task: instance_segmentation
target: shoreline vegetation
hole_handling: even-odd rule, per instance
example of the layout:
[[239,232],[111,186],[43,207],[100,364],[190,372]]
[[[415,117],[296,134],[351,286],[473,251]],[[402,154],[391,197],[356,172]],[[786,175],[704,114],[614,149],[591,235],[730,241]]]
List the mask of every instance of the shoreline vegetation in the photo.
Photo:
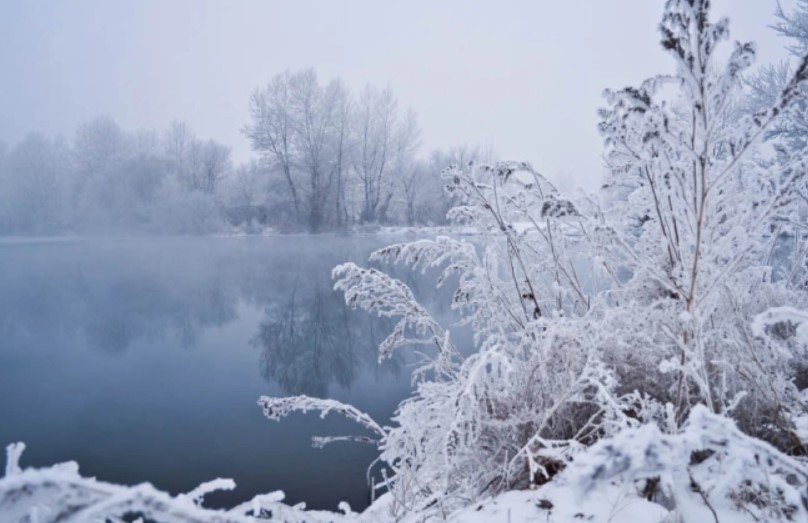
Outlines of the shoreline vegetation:
[[[128,521],[136,517],[163,522],[348,522],[400,523],[501,521],[699,523],[808,521],[808,166],[808,2],[800,2],[796,13],[780,13],[779,33],[796,39],[795,66],[763,80],[750,69],[757,53],[753,43],[731,42],[728,18],[713,19],[709,0],[667,0],[658,30],[662,49],[675,65],[675,73],[651,77],[637,86],[605,91],[598,127],[604,141],[607,176],[599,195],[568,195],[526,162],[473,160],[447,163],[439,183],[446,187],[447,221],[464,234],[442,235],[431,229],[373,252],[365,265],[347,262],[333,268],[334,285],[348,306],[390,320],[395,325],[378,347],[381,361],[407,345],[423,347],[412,377],[413,395],[401,402],[389,426],[351,405],[306,395],[257,397],[266,419],[277,422],[298,411],[342,416],[357,423],[358,433],[313,438],[314,446],[370,444],[378,448],[377,473],[369,481],[381,496],[360,515],[343,504],[337,512],[309,512],[282,504],[282,493],[267,494],[228,510],[203,509],[206,493],[236,487],[230,479],[215,479],[186,494],[171,497],[146,484],[126,488],[80,477],[75,462],[38,470],[20,468],[23,444],[9,445],[5,476],[0,481],[0,500],[13,521]],[[345,94],[339,81],[320,86],[312,72],[281,74],[252,97],[253,122],[246,130],[256,149],[273,161],[291,195],[286,212],[314,233],[345,218],[343,200],[322,195],[320,181],[340,185],[343,120]],[[459,346],[451,331],[416,300],[412,289],[384,269],[401,264],[415,270],[437,272],[436,286],[452,281],[451,306],[473,331],[473,347]],[[379,222],[392,200],[380,189],[377,165],[370,154],[354,166],[364,194],[356,216],[360,223]],[[291,160],[283,125],[292,110],[312,110],[291,140],[312,136],[311,121],[328,130],[328,147],[308,151],[308,163]],[[388,137],[371,118],[358,119],[383,140],[363,145],[405,154],[416,138],[414,118],[407,115]],[[390,114],[392,94],[370,89],[360,97],[359,115]],[[302,196],[290,170],[293,163],[315,190]],[[318,101],[290,108],[288,100]],[[415,230],[391,228],[386,234],[396,235]]]

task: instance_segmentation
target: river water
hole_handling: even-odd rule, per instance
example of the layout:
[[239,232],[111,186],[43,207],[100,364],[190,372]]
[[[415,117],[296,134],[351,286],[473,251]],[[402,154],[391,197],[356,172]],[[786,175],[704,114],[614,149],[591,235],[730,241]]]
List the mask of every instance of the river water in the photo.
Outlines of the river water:
[[[209,496],[208,505],[228,506],[257,494],[282,489],[289,503],[306,501],[309,508],[334,508],[344,499],[356,510],[369,502],[365,471],[378,453],[374,447],[355,443],[336,443],[319,450],[311,447],[311,436],[365,434],[360,427],[333,414],[321,420],[317,414],[295,415],[279,423],[265,419],[256,403],[258,396],[302,394],[334,398],[351,404],[387,423],[398,403],[410,393],[411,360],[404,354],[378,365],[376,347],[392,327],[392,323],[346,307],[340,293],[332,291],[331,268],[344,260],[365,263],[371,250],[405,239],[400,237],[322,235],[270,237],[13,240],[0,241],[0,445],[23,440],[27,445],[22,466],[43,466],[68,460],[78,461],[82,474],[115,483],[134,484],[147,481],[174,494],[188,491],[207,479],[230,477],[238,483],[235,491]],[[448,307],[450,289],[436,291],[433,280],[397,266],[392,274],[412,285],[417,298],[445,323],[454,319]]]

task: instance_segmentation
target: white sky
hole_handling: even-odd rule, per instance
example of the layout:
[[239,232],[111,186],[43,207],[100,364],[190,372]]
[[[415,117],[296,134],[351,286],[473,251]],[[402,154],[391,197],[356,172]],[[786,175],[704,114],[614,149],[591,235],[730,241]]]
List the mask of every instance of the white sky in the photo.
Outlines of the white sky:
[[[402,104],[418,111],[424,149],[472,142],[492,145],[502,158],[528,160],[554,179],[594,189],[602,173],[601,142],[595,127],[603,88],[636,84],[652,74],[670,71],[672,62],[661,52],[656,31],[664,0],[409,0],[405,1],[337,0],[137,0],[0,0],[0,140],[12,144],[33,130],[70,137],[79,123],[99,115],[110,115],[124,128],[165,128],[172,120],[185,120],[200,137],[216,139],[232,147],[237,161],[253,155],[239,129],[248,121],[248,98],[252,91],[286,68],[314,67],[323,81],[338,75],[357,91],[366,83],[391,84]],[[785,58],[784,42],[767,27],[774,22],[775,0],[714,0],[714,16],[730,16],[733,38],[758,42],[760,63]]]

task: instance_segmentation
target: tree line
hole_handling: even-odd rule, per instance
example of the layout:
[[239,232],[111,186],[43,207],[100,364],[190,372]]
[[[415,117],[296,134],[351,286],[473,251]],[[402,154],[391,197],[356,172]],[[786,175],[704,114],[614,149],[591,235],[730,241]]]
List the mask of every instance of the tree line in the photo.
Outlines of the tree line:
[[106,234],[124,231],[146,233],[198,233],[221,230],[223,226],[221,196],[225,181],[233,172],[229,147],[211,140],[198,139],[185,124],[175,123],[163,133],[152,131],[126,132],[109,118],[99,118],[80,125],[72,141],[61,138],[50,138],[38,133],[30,134],[6,153],[0,150],[0,234]]
[[249,101],[250,119],[243,129],[257,157],[236,165],[227,144],[197,137],[185,123],[175,122],[163,131],[147,130],[128,131],[106,116],[81,124],[70,139],[32,133],[10,148],[0,142],[0,234],[114,234],[124,232],[147,234],[199,234],[235,231],[256,232],[267,229],[316,232],[382,225],[442,225],[454,202],[444,191],[439,172],[448,164],[481,160],[486,154],[481,147],[461,146],[422,154],[416,113],[401,109],[392,89],[368,86],[354,95],[339,78],[323,84],[312,69],[276,74],[267,85],[256,90]]
[[[424,157],[420,155],[420,129],[415,111],[402,109],[391,88],[380,89],[369,85],[354,95],[339,78],[323,84],[312,69],[297,71],[288,71],[275,75],[267,85],[256,90],[250,100],[250,122],[242,130],[261,159],[253,166],[266,171],[260,178],[270,183],[272,200],[262,207],[271,214],[268,220],[283,227],[316,232],[369,224],[446,224],[446,212],[454,203],[443,191],[439,173],[448,163],[482,159],[484,152],[480,147],[459,146],[445,150],[435,150]],[[244,207],[255,207],[254,202],[245,202]]]

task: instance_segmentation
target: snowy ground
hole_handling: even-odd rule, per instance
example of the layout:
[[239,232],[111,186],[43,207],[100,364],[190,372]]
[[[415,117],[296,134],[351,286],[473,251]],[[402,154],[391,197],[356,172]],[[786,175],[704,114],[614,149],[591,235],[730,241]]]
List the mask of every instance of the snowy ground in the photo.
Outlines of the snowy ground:
[[[662,522],[668,513],[662,506],[644,500],[617,487],[607,490],[601,490],[583,499],[577,499],[571,489],[548,484],[545,488],[535,491],[520,491],[508,492],[489,500],[474,505],[451,515],[447,520],[454,523],[507,523],[530,522],[563,523],[578,523],[582,521],[594,523],[653,523]],[[418,523],[420,519],[414,517],[406,523]]]
[[567,470],[536,490],[506,492],[493,498],[485,499],[453,513],[444,514],[438,509],[427,514],[395,515],[395,502],[390,494],[383,495],[363,513],[354,513],[344,503],[337,512],[305,511],[303,504],[293,507],[283,504],[282,492],[266,494],[226,511],[204,509],[203,504],[205,494],[215,490],[236,488],[232,480],[218,479],[206,483],[188,493],[173,497],[146,484],[131,486],[116,485],[80,476],[76,463],[67,463],[43,469],[21,469],[18,464],[24,445],[10,445],[5,477],[0,478],[0,519],[3,523],[117,521],[116,516],[137,511],[147,513],[151,520],[168,523],[256,523],[273,522],[296,523],[527,523],[532,522],[555,523],[697,523],[717,521],[724,523],[749,523],[766,520],[734,509],[731,504],[715,504],[716,516],[692,492],[680,503],[685,512],[672,513],[660,504],[647,501],[640,496],[636,485],[629,482],[613,482],[585,493],[568,482]]

